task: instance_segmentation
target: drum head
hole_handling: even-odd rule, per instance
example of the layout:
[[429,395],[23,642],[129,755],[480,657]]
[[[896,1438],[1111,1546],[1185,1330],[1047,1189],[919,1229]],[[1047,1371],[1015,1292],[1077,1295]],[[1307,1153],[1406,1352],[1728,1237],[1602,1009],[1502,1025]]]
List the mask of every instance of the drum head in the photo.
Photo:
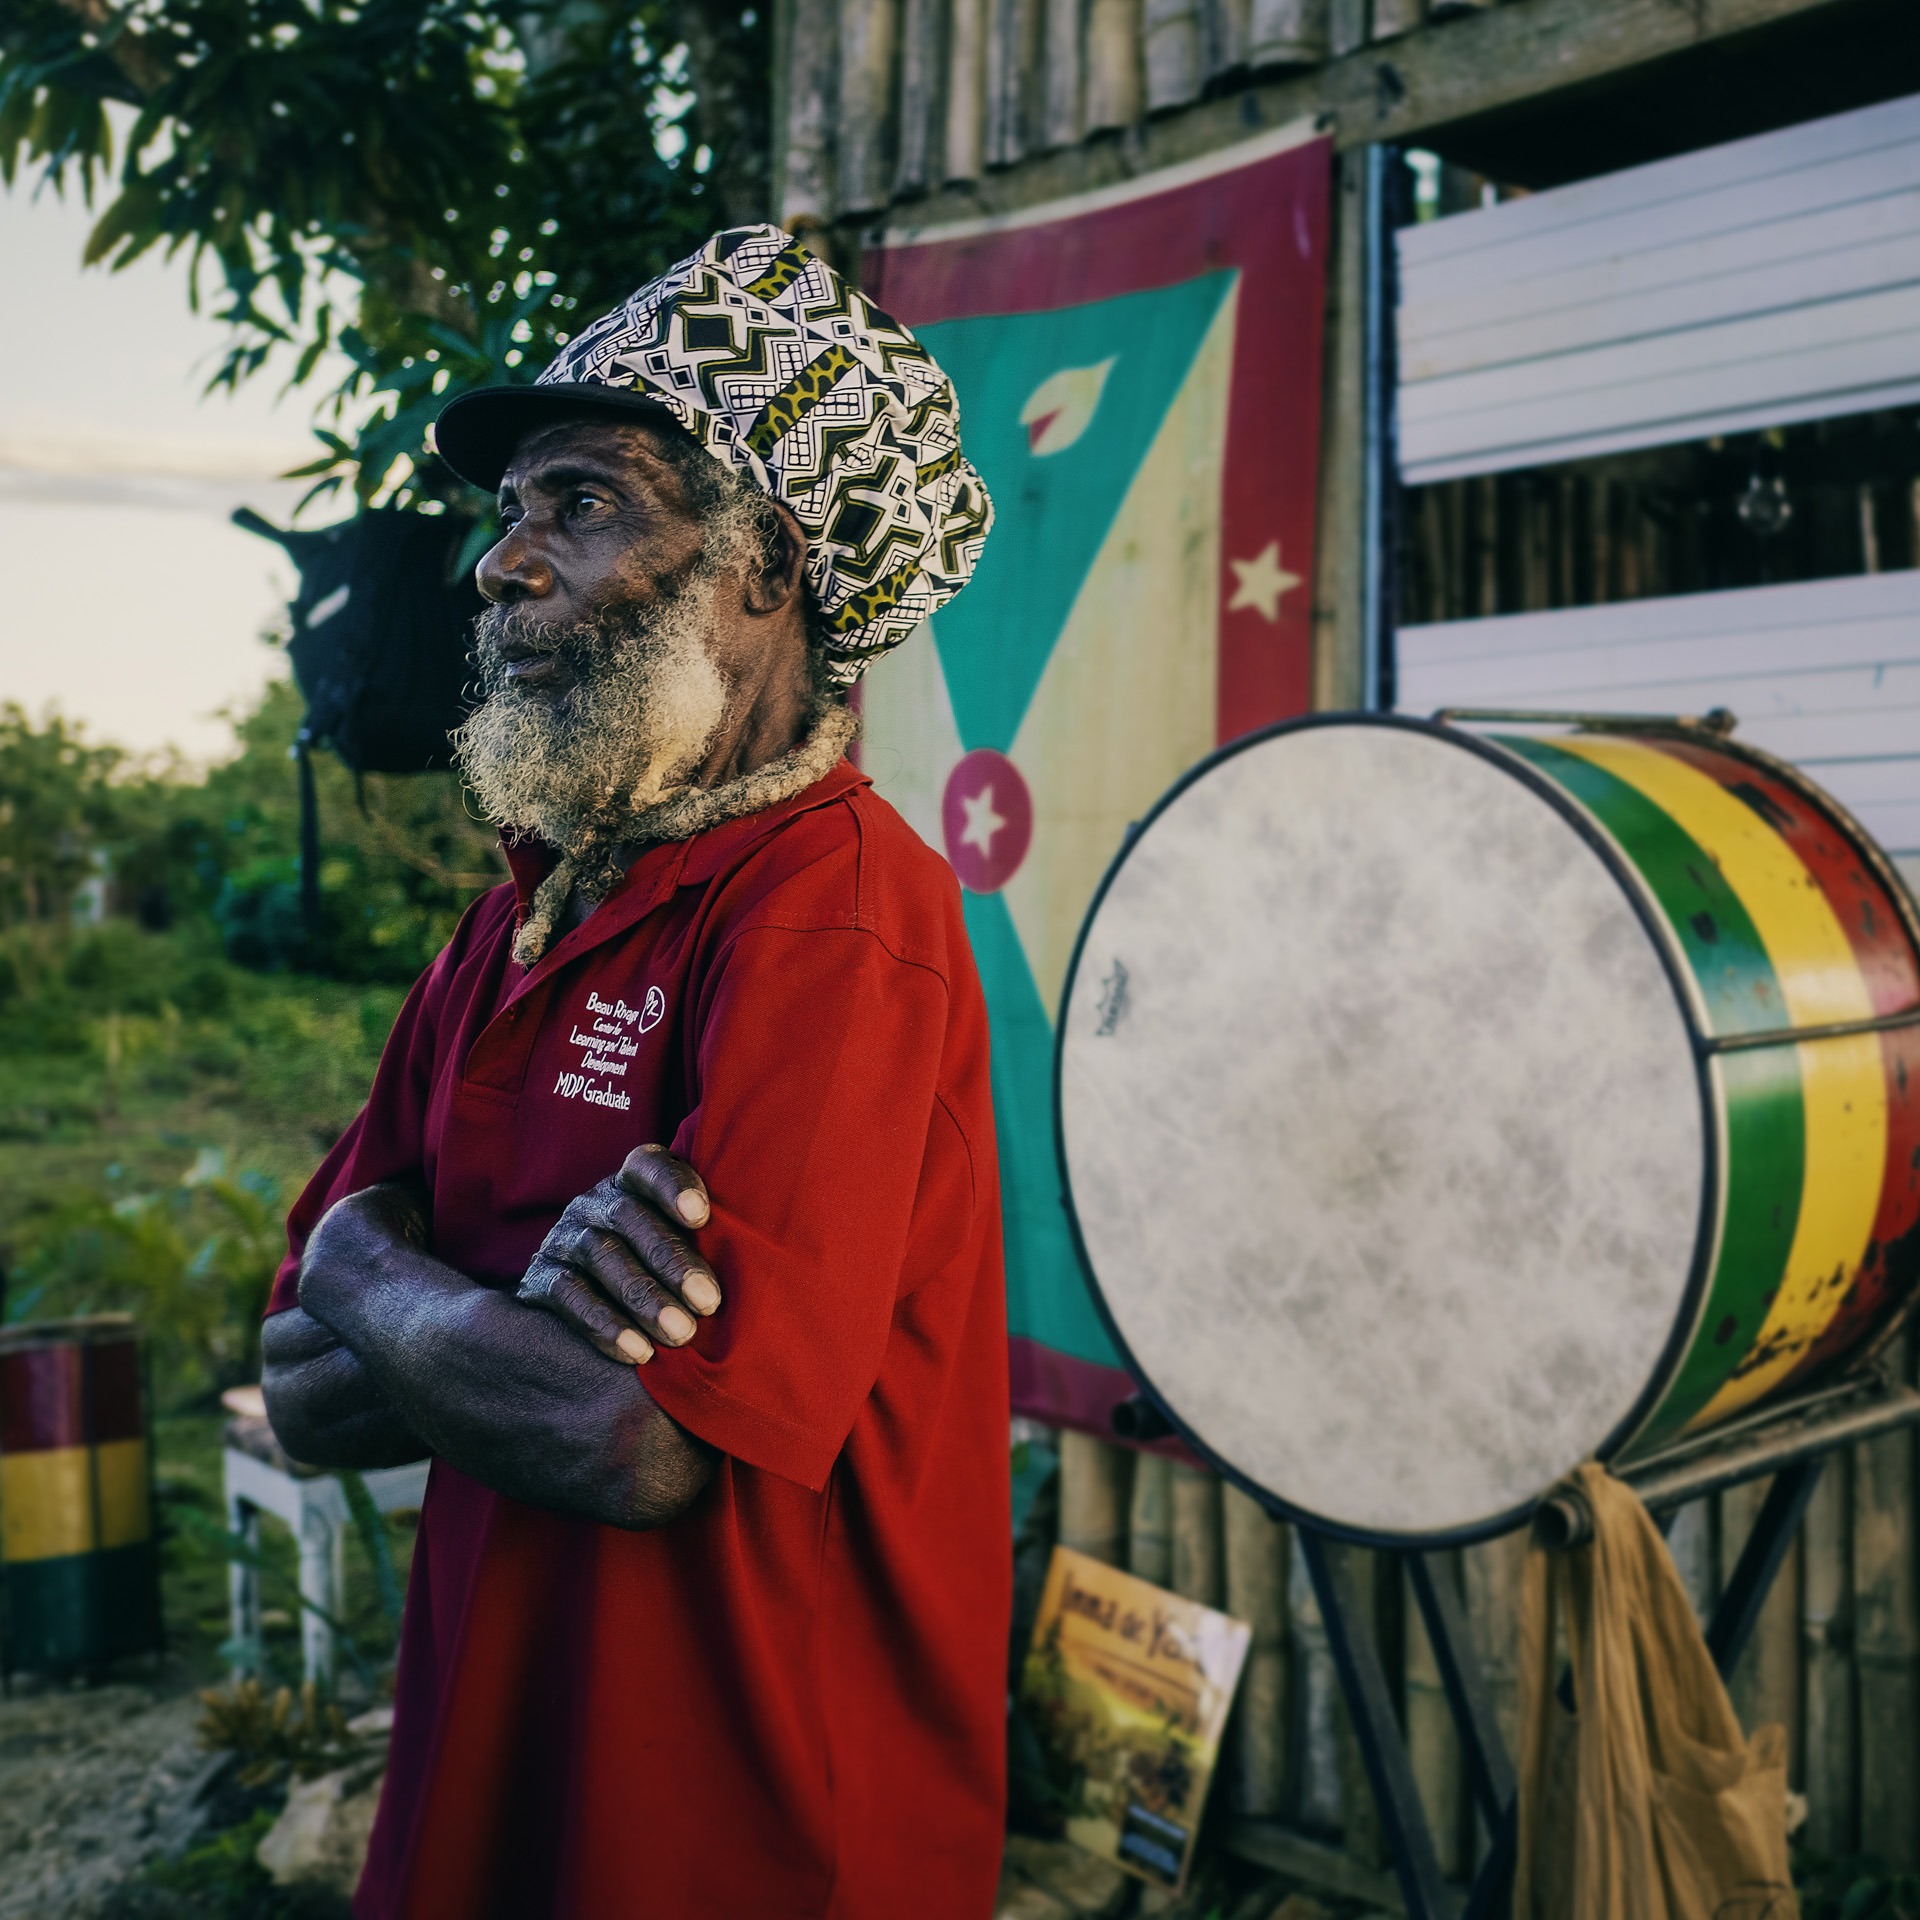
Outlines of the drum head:
[[1651,1392],[1690,1303],[1710,1168],[1702,1087],[1676,989],[1627,884],[1535,780],[1497,751],[1420,724],[1371,721],[1290,725],[1223,753],[1163,800],[1110,873],[1085,923],[1060,1016],[1057,1122],[1069,1203],[1097,1295],[1139,1378],[1213,1459],[1294,1510],[1360,1536],[1454,1541],[1497,1529],[1616,1433]]

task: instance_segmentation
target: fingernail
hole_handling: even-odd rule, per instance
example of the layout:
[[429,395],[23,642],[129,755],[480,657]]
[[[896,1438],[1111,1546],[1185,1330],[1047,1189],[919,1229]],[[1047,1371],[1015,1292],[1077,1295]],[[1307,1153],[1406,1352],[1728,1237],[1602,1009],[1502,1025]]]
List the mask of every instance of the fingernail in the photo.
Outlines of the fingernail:
[[680,1290],[688,1305],[703,1314],[709,1314],[716,1310],[721,1301],[721,1294],[714,1280],[703,1273],[689,1272],[683,1278]]
[[705,1197],[693,1190],[682,1191],[677,1202],[678,1210],[682,1218],[689,1224],[697,1227],[706,1223],[710,1212],[709,1204]]
[[652,1347],[642,1336],[630,1329],[625,1329],[618,1335],[615,1344],[617,1349],[626,1359],[635,1364],[645,1364],[652,1356]]
[[668,1306],[662,1310],[659,1320],[661,1332],[673,1340],[684,1340],[691,1337],[696,1329],[692,1318],[676,1306]]

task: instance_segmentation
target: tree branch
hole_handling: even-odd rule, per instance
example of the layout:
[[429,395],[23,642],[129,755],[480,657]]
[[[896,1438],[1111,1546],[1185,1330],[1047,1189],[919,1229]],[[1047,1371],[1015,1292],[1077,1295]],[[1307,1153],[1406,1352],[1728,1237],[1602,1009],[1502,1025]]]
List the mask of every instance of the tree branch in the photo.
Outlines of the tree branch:
[[105,0],[57,0],[61,6],[101,38],[102,48],[123,76],[144,97],[149,97],[169,82],[179,70],[177,61]]

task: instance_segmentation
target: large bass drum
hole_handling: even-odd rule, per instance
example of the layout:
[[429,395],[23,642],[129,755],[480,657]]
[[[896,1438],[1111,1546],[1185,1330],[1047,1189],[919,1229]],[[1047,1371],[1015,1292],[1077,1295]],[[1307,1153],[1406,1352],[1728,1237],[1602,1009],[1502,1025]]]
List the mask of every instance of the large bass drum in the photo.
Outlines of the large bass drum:
[[1712,1427],[1855,1361],[1905,1307],[1920,1275],[1920,951],[1912,903],[1884,858],[1840,810],[1791,769],[1706,730],[1681,726],[1489,734],[1409,719],[1344,717],[1287,724],[1225,748],[1168,793],[1109,870],[1082,929],[1058,1019],[1057,1130],[1066,1200],[1096,1299],[1136,1378],[1192,1446],[1275,1505],[1355,1538],[1400,1544],[1461,1542],[1510,1527],[1574,1465]]

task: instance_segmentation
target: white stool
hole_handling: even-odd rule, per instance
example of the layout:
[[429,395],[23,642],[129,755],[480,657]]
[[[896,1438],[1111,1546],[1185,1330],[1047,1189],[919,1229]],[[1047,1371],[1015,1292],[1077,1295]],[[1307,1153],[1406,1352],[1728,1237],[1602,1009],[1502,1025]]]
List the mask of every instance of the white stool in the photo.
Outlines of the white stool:
[[[260,1511],[274,1514],[291,1528],[299,1545],[299,1594],[313,1605],[300,1608],[304,1678],[325,1685],[334,1676],[334,1634],[313,1606],[334,1620],[340,1618],[344,1585],[344,1539],[352,1518],[339,1477],[290,1463],[263,1418],[244,1413],[228,1424],[223,1473],[228,1529],[258,1548]],[[362,1477],[380,1514],[421,1507],[430,1463],[367,1471]],[[236,1643],[257,1643],[259,1632],[259,1578],[256,1568],[235,1560],[229,1565],[230,1633]]]

